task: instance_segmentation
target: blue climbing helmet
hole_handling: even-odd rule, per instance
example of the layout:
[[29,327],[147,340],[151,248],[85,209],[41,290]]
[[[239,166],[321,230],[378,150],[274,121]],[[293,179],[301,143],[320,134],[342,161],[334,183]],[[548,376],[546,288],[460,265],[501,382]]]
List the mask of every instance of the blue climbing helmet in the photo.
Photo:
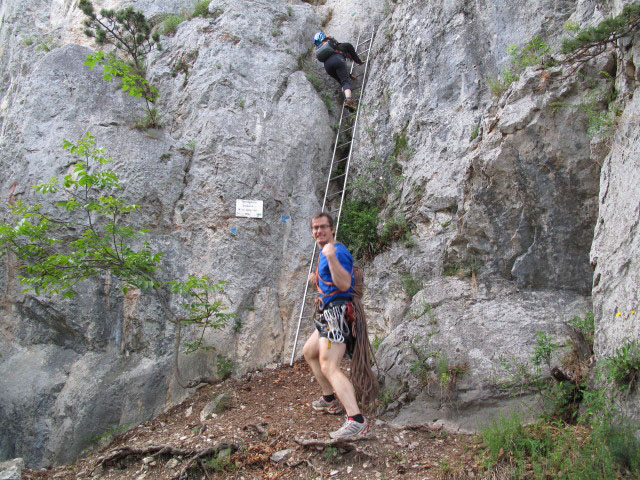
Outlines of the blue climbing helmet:
[[316,47],[320,46],[322,43],[326,38],[326,36],[324,32],[320,31],[315,34],[313,38],[313,41]]

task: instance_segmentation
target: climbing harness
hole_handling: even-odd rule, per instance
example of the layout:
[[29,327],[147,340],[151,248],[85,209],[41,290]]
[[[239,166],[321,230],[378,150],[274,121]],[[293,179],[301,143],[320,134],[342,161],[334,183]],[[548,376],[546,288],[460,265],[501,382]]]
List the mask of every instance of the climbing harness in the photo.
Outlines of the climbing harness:
[[[330,206],[334,207],[327,212],[336,219],[335,232],[337,236],[346,188],[353,149],[353,145],[359,114],[358,106],[363,96],[368,70],[370,52],[375,34],[375,28],[370,31],[361,33],[357,37],[355,49],[360,59],[364,60],[361,87],[352,89],[355,95],[358,91],[358,102],[354,111],[343,102],[330,166],[322,206],[322,212]],[[306,280],[290,360],[290,365],[292,367],[295,357],[302,319],[309,320],[313,318],[313,304],[312,299],[316,296],[315,292],[309,290],[309,282]],[[308,273],[305,279],[313,272],[319,258],[319,251],[315,242],[309,265]],[[348,149],[348,154],[342,158],[338,158],[337,152],[341,152]],[[341,141],[341,135],[350,135],[347,141]],[[355,64],[351,64],[350,74],[352,74]]]
[[317,312],[315,323],[321,329],[326,331],[326,337],[330,342],[341,343],[345,343],[347,339],[345,336],[350,334],[350,327],[346,320],[346,309],[347,302],[334,305],[330,305],[322,310],[321,312]]

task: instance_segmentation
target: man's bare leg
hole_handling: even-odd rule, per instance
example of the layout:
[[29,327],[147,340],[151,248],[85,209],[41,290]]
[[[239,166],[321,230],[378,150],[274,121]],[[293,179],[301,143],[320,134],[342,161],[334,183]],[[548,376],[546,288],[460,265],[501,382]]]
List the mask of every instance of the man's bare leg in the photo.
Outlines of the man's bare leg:
[[330,395],[334,393],[334,391],[331,383],[322,372],[319,359],[320,353],[319,335],[317,330],[314,330],[314,332],[308,339],[303,348],[303,354],[320,386],[323,395]]
[[344,407],[348,416],[353,416],[360,413],[357,403],[353,385],[340,368],[340,363],[346,350],[346,345],[341,343],[331,342],[329,348],[329,342],[327,338],[323,337],[319,337],[319,365],[321,373],[324,379],[328,380],[336,395]]

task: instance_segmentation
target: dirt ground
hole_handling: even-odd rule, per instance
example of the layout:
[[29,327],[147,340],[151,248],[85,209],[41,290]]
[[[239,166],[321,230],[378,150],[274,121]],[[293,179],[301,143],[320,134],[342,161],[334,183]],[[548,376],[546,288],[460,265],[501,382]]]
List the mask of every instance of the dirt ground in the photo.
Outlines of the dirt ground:
[[[476,457],[477,448],[475,437],[449,434],[422,426],[397,427],[371,416],[372,432],[366,440],[331,445],[328,433],[340,427],[344,417],[315,413],[309,404],[321,394],[306,363],[298,362],[291,369],[287,366],[246,375],[238,379],[229,379],[219,384],[198,389],[193,396],[162,414],[115,437],[109,445],[88,455],[74,464],[53,469],[22,472],[24,479],[70,479],[97,478],[101,479],[164,480],[183,478],[251,480],[258,479],[425,479],[453,479],[480,478],[484,476]],[[201,422],[201,412],[206,405],[222,393],[229,394],[230,402],[225,410]],[[290,453],[277,463],[271,458],[272,454],[289,449]],[[302,440],[322,445],[300,445]],[[113,454],[121,457],[107,460]]]

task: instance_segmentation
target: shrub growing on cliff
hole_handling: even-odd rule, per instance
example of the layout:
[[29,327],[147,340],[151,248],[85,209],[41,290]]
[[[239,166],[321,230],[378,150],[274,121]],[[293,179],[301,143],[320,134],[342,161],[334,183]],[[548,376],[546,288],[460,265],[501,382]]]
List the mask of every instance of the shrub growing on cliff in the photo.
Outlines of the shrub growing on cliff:
[[144,14],[129,7],[119,10],[101,9],[99,15],[95,10],[90,0],[80,0],[78,6],[86,16],[84,34],[95,39],[98,45],[111,44],[117,49],[126,53],[132,60],[139,72],[143,72],[143,59],[151,50],[159,45],[159,34],[151,34],[151,27]]
[[216,18],[223,13],[222,9],[217,8],[212,12],[209,11],[209,5],[211,2],[211,0],[200,0],[195,3],[193,12],[191,18],[201,17],[208,18]]
[[617,349],[611,357],[607,358],[605,362],[609,378],[621,389],[627,392],[631,392],[636,388],[640,374],[640,344],[634,340],[632,341],[627,341]]
[[550,46],[537,34],[521,47],[517,45],[513,44],[507,48],[507,52],[510,58],[510,67],[504,69],[499,76],[488,78],[487,84],[494,96],[500,96],[511,84],[519,79],[519,75],[523,72],[525,68],[541,63],[542,59],[550,53]]
[[158,34],[151,34],[151,26],[144,14],[129,7],[117,10],[102,9],[97,15],[90,0],[80,0],[78,7],[86,16],[84,34],[95,39],[98,45],[111,44],[117,49],[126,53],[132,60],[138,71],[143,71],[143,62],[145,55],[159,45],[160,38]]
[[177,31],[178,26],[185,20],[183,16],[177,15],[171,15],[163,20],[158,30],[161,35],[169,36],[173,36]]
[[392,154],[383,159],[379,157],[374,157],[363,166],[355,177],[350,180],[348,187],[348,198],[343,207],[339,233],[340,240],[346,244],[356,258],[370,258],[386,249],[396,240],[408,240],[409,225],[403,215],[397,215],[385,220],[381,215],[383,208],[391,199],[398,195],[398,188],[402,180],[402,168],[397,159],[399,157],[407,157],[411,152],[408,142],[405,125],[401,132],[394,134],[394,149]]
[[618,101],[618,95],[615,85],[614,78],[606,72],[602,71],[598,75],[606,80],[603,85],[599,85],[595,78],[584,77],[589,88],[581,94],[579,103],[573,104],[568,102],[560,101],[552,102],[551,105],[554,109],[561,108],[569,108],[577,110],[581,112],[586,116],[587,126],[587,135],[591,137],[598,137],[602,139],[608,139],[612,137],[617,123],[617,117],[622,114],[622,109]]
[[111,44],[119,51],[123,52],[130,61],[124,61],[111,54],[106,54],[100,51],[88,56],[85,64],[92,68],[98,64],[103,66],[105,72],[103,78],[108,81],[117,78],[121,80],[123,91],[127,91],[129,95],[144,98],[147,111],[146,123],[151,127],[159,126],[157,122],[158,115],[153,113],[153,104],[156,100],[158,91],[145,78],[144,58],[153,48],[160,47],[159,40],[159,33],[151,34],[151,27],[144,14],[129,7],[119,10],[102,9],[98,15],[95,10],[90,0],[80,0],[78,6],[86,16],[84,34],[95,39],[98,45]]
[[568,63],[575,62],[581,64],[595,57],[605,51],[606,48],[615,44],[621,38],[631,34],[640,28],[640,2],[634,2],[624,6],[623,10],[618,16],[605,19],[595,26],[589,27],[583,29],[575,28],[570,29],[574,34],[572,37],[564,39],[561,46],[560,53],[567,55],[564,61]]
[[[224,282],[213,282],[206,276],[190,276],[184,281],[162,279],[162,252],[155,252],[144,238],[147,230],[137,228],[127,220],[139,206],[125,200],[122,194],[124,189],[115,172],[106,167],[112,160],[104,155],[103,149],[96,148],[94,139],[88,132],[76,143],[65,140],[64,147],[77,159],[72,172],[61,178],[54,177],[49,182],[34,186],[36,193],[47,198],[46,203],[25,203],[18,201],[9,206],[15,222],[0,224],[0,255],[11,251],[18,260],[21,284],[36,294],[58,294],[70,298],[74,296],[76,284],[106,273],[117,279],[123,294],[132,289],[152,292],[167,315],[167,319],[176,325],[176,341],[174,355],[175,374],[183,386],[213,381],[208,378],[201,378],[187,384],[181,381],[177,360],[182,325],[194,325],[202,330],[196,342],[185,344],[188,352],[203,348],[202,337],[207,329],[220,329],[232,318],[218,298],[224,287]],[[170,296],[177,300],[170,304]]]
[[342,217],[338,234],[341,242],[346,244],[355,258],[369,258],[374,255],[377,249],[377,245],[378,237],[377,230],[379,207],[362,201],[349,200],[345,200],[342,211]]
[[[566,353],[559,366],[551,368],[551,354],[561,346],[553,342],[550,336],[539,332],[531,361],[533,371],[527,363],[519,363],[510,386],[521,393],[528,387],[543,397],[545,405],[554,406],[533,425],[525,426],[520,415],[501,416],[489,422],[481,431],[485,449],[481,459],[490,469],[502,464],[513,478],[563,478],[576,480],[610,478],[640,478],[640,441],[636,435],[638,424],[630,420],[615,408],[616,389],[611,389],[612,384],[626,391],[636,379],[640,355],[632,353],[634,347],[627,343],[617,350],[613,356],[604,359],[593,375],[584,372],[581,364],[593,365],[594,316],[589,311],[584,318],[575,317],[566,323],[570,337],[567,344],[572,350]],[[543,374],[539,367],[543,364],[548,368],[548,375]],[[572,415],[567,415],[566,408],[571,404]]]

